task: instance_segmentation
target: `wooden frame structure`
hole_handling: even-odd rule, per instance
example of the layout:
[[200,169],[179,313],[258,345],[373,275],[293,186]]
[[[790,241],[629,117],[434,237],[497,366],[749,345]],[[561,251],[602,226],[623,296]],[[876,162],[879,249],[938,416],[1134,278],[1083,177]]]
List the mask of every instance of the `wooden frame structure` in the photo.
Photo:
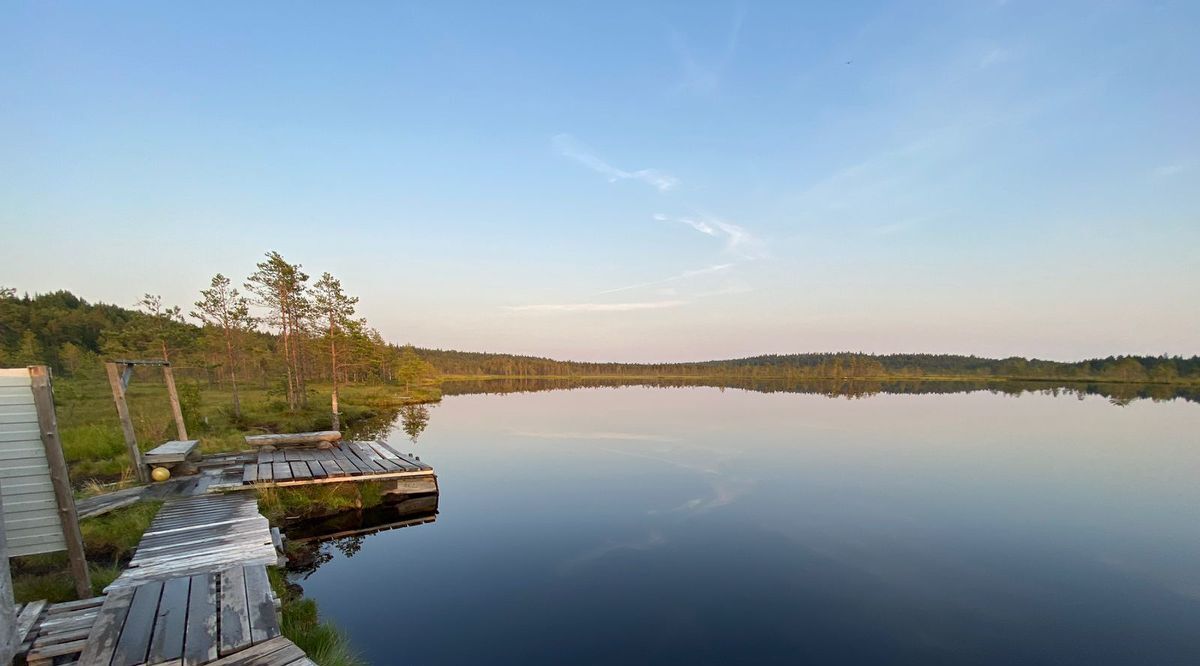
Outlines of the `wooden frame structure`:
[[165,360],[116,360],[105,363],[107,374],[126,443],[138,480],[144,483],[150,480],[149,473],[138,445],[126,398],[126,394],[135,366],[162,366],[166,386],[177,430],[178,440],[188,440],[188,437],[170,362]]
[[50,370],[47,366],[30,366],[23,370],[0,370],[0,430],[0,456],[5,461],[1,474],[4,495],[8,497],[6,513],[13,521],[4,525],[3,556],[29,554],[66,550],[77,593],[82,598],[91,597],[91,583],[73,494],[57,426]]

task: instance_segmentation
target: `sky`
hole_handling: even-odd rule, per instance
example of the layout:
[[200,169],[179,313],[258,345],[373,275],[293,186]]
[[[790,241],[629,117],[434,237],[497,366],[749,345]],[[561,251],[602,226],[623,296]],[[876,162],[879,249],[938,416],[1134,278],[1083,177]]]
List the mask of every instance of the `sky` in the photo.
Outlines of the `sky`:
[[146,291],[188,308],[215,272],[242,281],[270,249],[316,275],[329,270],[360,300],[360,312],[393,343],[583,360],[672,361],[811,351],[935,352],[1070,359],[1126,353],[1194,355],[1200,348],[1200,2],[845,2],[3,3],[0,7],[0,284],[28,293],[67,289],[86,299],[130,306]]

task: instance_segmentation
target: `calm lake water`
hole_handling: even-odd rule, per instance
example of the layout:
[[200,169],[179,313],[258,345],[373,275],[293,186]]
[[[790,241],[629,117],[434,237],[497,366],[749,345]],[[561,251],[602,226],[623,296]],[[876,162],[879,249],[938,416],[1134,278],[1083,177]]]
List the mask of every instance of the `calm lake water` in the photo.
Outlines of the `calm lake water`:
[[852,400],[805,394],[695,388],[593,388],[535,393],[450,396],[431,410],[430,424],[414,445],[398,426],[389,439],[437,467],[442,488],[436,522],[323,545],[329,559],[298,581],[373,664],[403,664],[1056,663],[1199,664],[1200,643],[1200,404],[1139,400],[1120,407],[1101,397],[971,394],[881,395]]

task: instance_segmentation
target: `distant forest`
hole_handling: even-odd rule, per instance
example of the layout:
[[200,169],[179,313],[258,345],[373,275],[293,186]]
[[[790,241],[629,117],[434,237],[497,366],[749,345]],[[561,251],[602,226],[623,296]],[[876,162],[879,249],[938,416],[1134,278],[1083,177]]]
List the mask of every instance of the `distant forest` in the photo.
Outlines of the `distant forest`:
[[529,356],[419,348],[389,343],[354,312],[357,299],[345,295],[339,282],[327,273],[312,284],[298,266],[271,252],[244,284],[245,294],[221,274],[197,291],[197,302],[188,306],[168,306],[149,293],[132,307],[88,302],[67,291],[22,296],[10,288],[0,288],[0,367],[48,363],[60,376],[103,378],[102,360],[124,358],[168,358],[181,374],[214,384],[237,383],[279,388],[292,402],[303,400],[305,382],[410,384],[454,377],[663,378],[822,379],[871,378],[995,378],[1037,380],[1178,383],[1200,383],[1200,357],[1118,356],[1074,362],[1059,362],[1015,357],[1002,359],[942,354],[805,353],[698,362],[652,364],[571,362]]

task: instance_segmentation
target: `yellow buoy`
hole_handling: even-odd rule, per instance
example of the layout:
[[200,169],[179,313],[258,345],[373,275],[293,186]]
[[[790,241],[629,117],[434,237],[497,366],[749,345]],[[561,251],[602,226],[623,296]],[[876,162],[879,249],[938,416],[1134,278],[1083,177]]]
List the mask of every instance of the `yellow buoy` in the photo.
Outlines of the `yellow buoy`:
[[170,476],[170,471],[164,467],[155,467],[152,471],[151,475],[154,480],[159,482],[167,480]]

